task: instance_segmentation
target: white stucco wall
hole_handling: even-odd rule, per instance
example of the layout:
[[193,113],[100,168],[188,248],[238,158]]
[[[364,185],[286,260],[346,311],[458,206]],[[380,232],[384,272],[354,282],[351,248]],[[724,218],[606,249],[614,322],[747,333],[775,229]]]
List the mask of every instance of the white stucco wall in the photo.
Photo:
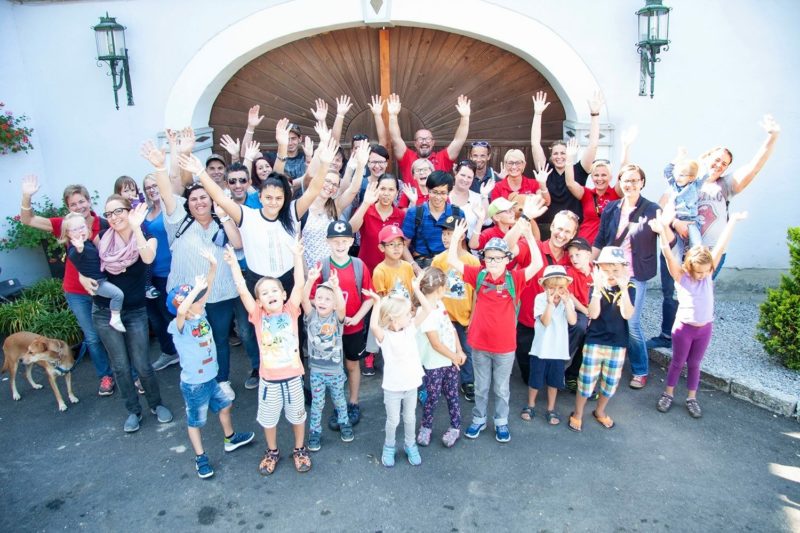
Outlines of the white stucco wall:
[[[750,159],[766,135],[756,126],[763,112],[772,112],[784,128],[774,156],[753,185],[734,202],[735,209],[749,209],[752,218],[738,229],[726,265],[737,267],[785,268],[789,259],[784,242],[786,226],[800,224],[800,216],[792,204],[800,195],[789,161],[791,150],[800,141],[795,126],[800,108],[794,93],[800,79],[796,65],[800,3],[787,0],[754,3],[743,0],[671,0],[671,47],[657,66],[655,100],[638,96],[639,65],[635,50],[637,9],[645,3],[641,0],[609,1],[575,0],[556,2],[499,1],[393,0],[392,14],[394,22],[432,27],[485,36],[488,41],[516,52],[542,69],[541,58],[553,54],[553,46],[542,46],[546,37],[570,50],[583,70],[581,79],[594,80],[603,90],[607,103],[602,121],[612,124],[618,132],[635,122],[641,133],[631,157],[649,172],[647,195],[655,200],[660,192],[660,169],[679,143],[695,153],[717,144],[729,145],[735,156],[734,167]],[[290,2],[239,0],[226,2],[223,10],[215,0],[128,1],[15,4],[0,1],[0,61],[9,74],[0,78],[0,99],[15,111],[28,113],[36,130],[32,154],[0,157],[0,172],[7,194],[0,195],[0,215],[16,213],[19,205],[18,180],[30,171],[40,174],[44,193],[57,198],[66,183],[81,182],[105,195],[119,174],[144,175],[148,164],[138,156],[138,144],[167,127],[179,127],[184,124],[164,124],[166,116],[186,116],[175,112],[175,88],[188,79],[209,77],[197,72],[197,57],[209,57],[215,85],[192,88],[189,100],[210,100],[241,64],[274,46],[317,31],[359,24],[360,1],[295,0]],[[127,28],[135,106],[115,109],[106,67],[96,67],[92,26],[106,10]],[[232,54],[218,48],[228,27],[245,24],[248,19],[260,21],[232,44],[251,51],[238,55],[239,65],[217,63]],[[567,88],[575,71],[561,68],[550,56],[544,70],[554,86]],[[36,276],[15,258],[0,255],[0,265],[22,278]],[[586,114],[585,104],[574,98],[575,118],[582,120]],[[203,126],[203,112],[190,117],[194,126]],[[529,28],[543,28],[539,33],[522,33]]]

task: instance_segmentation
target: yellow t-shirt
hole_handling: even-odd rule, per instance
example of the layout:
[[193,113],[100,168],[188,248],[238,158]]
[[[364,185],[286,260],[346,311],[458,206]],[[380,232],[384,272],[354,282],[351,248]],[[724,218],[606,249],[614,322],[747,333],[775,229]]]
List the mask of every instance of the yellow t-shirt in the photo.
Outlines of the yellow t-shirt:
[[[461,274],[447,263],[448,250],[446,250],[433,258],[432,266],[440,269],[446,274],[446,283],[443,301],[451,320],[457,322],[463,326],[468,326],[471,315],[473,303],[473,287],[469,284],[465,283]],[[468,252],[461,250],[459,258],[466,266],[480,266],[479,260]]]
[[384,261],[377,265],[372,275],[372,281],[376,292],[383,297],[391,294],[403,296],[409,299],[413,291],[412,282],[414,278],[414,273],[411,264],[403,260],[398,268],[388,267]]

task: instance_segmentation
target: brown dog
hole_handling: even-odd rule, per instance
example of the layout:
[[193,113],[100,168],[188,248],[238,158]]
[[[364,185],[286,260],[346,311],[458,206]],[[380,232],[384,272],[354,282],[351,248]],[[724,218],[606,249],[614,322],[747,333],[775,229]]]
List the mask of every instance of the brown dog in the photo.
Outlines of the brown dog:
[[46,371],[49,382],[57,401],[60,412],[68,409],[60,393],[55,378],[64,374],[67,387],[68,396],[71,403],[78,403],[79,399],[73,394],[71,383],[71,375],[70,371],[75,361],[70,347],[63,341],[49,338],[30,332],[19,332],[8,336],[3,344],[4,360],[3,366],[0,372],[8,371],[10,378],[12,397],[15,401],[21,399],[15,383],[18,366],[20,362],[26,365],[26,378],[34,389],[41,389],[42,385],[35,382],[32,377],[31,370],[34,363],[39,365]]

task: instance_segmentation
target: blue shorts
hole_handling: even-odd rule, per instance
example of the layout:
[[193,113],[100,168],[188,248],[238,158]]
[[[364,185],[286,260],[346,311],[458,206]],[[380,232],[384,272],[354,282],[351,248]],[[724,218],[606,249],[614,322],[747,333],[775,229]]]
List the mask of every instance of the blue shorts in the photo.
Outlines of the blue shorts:
[[231,405],[231,402],[221,389],[215,379],[212,379],[206,383],[196,384],[188,384],[184,382],[180,381],[180,389],[186,405],[187,426],[199,428],[204,426],[207,420],[207,415],[209,408],[214,414]]
[[564,376],[565,370],[565,360],[544,359],[531,355],[530,358],[530,371],[528,383],[529,387],[538,390],[542,389],[546,385],[561,390],[565,389],[565,380]]

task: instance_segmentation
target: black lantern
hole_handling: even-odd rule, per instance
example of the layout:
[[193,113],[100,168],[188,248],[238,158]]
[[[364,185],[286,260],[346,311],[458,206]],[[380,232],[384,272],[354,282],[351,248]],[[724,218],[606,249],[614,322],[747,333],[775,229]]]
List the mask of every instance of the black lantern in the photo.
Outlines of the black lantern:
[[659,61],[658,52],[669,50],[669,14],[671,8],[662,5],[662,0],[646,0],[646,6],[636,12],[638,19],[638,37],[637,50],[640,55],[640,65],[641,71],[639,96],[646,96],[646,77],[650,77],[650,97],[653,98],[654,90],[655,63]]
[[116,109],[119,109],[117,93],[124,81],[127,95],[127,106],[134,106],[133,101],[129,69],[128,52],[125,42],[125,27],[116,22],[115,18],[109,16],[107,12],[105,17],[100,17],[100,23],[93,27],[96,39],[98,67],[105,60],[110,66]]

